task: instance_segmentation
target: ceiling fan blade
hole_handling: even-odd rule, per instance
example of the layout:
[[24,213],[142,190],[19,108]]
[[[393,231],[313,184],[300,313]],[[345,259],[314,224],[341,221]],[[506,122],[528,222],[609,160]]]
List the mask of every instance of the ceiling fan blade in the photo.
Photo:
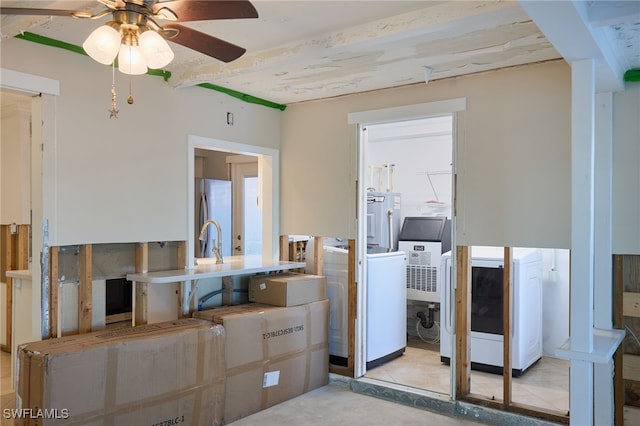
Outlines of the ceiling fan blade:
[[152,9],[155,15],[162,9],[166,8],[172,11],[177,17],[178,22],[206,20],[235,19],[244,18],[258,18],[257,11],[250,1],[242,0],[221,1],[207,0],[169,0],[155,3]]
[[31,15],[54,16],[88,17],[92,17],[93,13],[85,11],[75,10],[50,9],[34,8],[22,8],[4,7],[0,7],[0,14],[7,15]]
[[[166,39],[209,56],[220,60],[224,62],[230,62],[242,56],[246,51],[246,49],[204,33],[192,29],[178,24],[172,24],[171,23],[163,26],[159,34],[163,35],[163,30],[177,30],[177,34],[170,36],[164,34]],[[176,31],[168,31],[167,34],[172,34]]]

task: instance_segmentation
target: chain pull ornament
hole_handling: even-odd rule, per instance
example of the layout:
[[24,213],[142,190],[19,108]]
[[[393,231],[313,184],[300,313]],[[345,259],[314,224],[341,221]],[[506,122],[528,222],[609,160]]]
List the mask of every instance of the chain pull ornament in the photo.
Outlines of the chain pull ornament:
[[112,70],[112,79],[111,100],[111,107],[108,111],[110,114],[109,118],[116,118],[117,120],[119,111],[117,108],[116,98],[115,81],[115,62],[114,62]]

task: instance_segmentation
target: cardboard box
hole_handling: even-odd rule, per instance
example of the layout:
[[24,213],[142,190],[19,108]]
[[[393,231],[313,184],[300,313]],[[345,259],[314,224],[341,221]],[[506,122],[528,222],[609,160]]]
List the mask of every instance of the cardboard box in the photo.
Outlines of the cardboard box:
[[278,307],[254,303],[219,308],[193,313],[195,317],[210,320],[225,327],[226,341],[226,384],[223,422],[229,423],[307,392],[328,383],[328,325],[329,301],[324,300],[294,307]]
[[18,371],[17,406],[25,417],[16,421],[15,425],[123,425],[222,425],[225,377],[225,328],[203,320],[185,319],[170,322],[70,336],[25,344],[18,350]]
[[271,305],[280,306],[295,306],[322,300],[326,298],[326,278],[323,276],[303,274],[287,273],[286,274],[270,275],[259,275],[250,277],[249,286],[249,301]]

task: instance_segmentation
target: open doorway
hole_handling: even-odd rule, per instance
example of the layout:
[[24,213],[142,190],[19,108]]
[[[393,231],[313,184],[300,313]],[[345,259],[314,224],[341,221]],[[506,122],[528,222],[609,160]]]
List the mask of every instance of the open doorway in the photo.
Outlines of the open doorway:
[[[450,252],[452,236],[453,162],[453,114],[435,116],[367,125],[364,152],[364,165],[367,175],[367,263],[371,262],[373,245],[384,245],[404,253],[403,273],[396,278],[398,291],[402,296],[396,312],[387,312],[384,317],[403,315],[393,332],[401,341],[403,353],[387,362],[372,363],[371,354],[367,355],[367,377],[449,395],[450,372],[448,367],[441,367],[440,354],[440,330],[442,323],[440,280],[443,256]],[[380,215],[375,204],[392,194],[398,205],[392,212],[398,217],[391,224],[390,242],[376,235],[388,233],[387,227],[376,226],[387,213],[385,208]],[[367,280],[367,308],[376,308],[376,279],[370,276]],[[374,335],[367,335],[367,351],[380,352]],[[379,313],[369,310],[366,321],[370,325]],[[388,306],[389,286],[385,284],[385,306]]]
[[[451,220],[451,231],[444,232],[444,225],[430,238],[408,238],[406,277],[406,347],[401,355],[372,366],[366,354],[371,344],[369,299],[375,295],[366,268],[360,268],[358,303],[358,318],[365,318],[359,327],[362,340],[357,342],[357,348],[365,348],[364,354],[356,355],[356,376],[389,383],[391,388],[418,389],[465,399],[456,388],[455,365],[455,298],[452,292],[446,293],[442,290],[455,286],[456,250],[448,254],[444,234],[451,237],[450,249],[455,248],[455,183],[456,121],[465,118],[455,113],[465,108],[452,102],[451,109],[440,108],[439,113],[423,114],[409,107],[352,114],[349,121],[360,125],[359,162],[359,216],[364,218],[358,229],[359,259],[364,260],[375,227],[370,226],[368,206],[371,193],[397,195],[400,200],[400,214],[403,222],[412,217],[443,217]],[[535,273],[511,279],[514,289],[512,314],[515,318],[512,327],[511,359],[514,374],[511,402],[529,406],[531,412],[554,413],[559,418],[568,411],[569,401],[568,383],[569,367],[567,362],[554,356],[554,351],[568,338],[568,251],[549,248],[514,248],[513,270],[523,272],[521,266],[528,258],[524,253],[534,253],[538,263]],[[486,296],[493,291],[477,285],[481,276],[471,274],[470,304],[471,308],[470,334],[471,360],[470,384],[474,396],[480,395],[483,401],[497,401],[503,396],[502,357],[503,337],[500,330],[477,330],[487,325],[487,308],[494,303],[497,311],[502,312],[502,301]],[[430,152],[419,151],[424,147],[413,145],[421,136],[412,127],[449,116],[448,134],[438,133],[433,125],[433,136],[449,138],[442,164],[429,165],[429,161],[438,158],[440,153],[432,147]],[[501,270],[504,266],[503,247],[475,247],[470,247],[471,265],[478,267],[485,260]],[[423,293],[428,293],[431,272],[436,285],[434,294],[416,294],[416,281],[420,282]],[[485,343],[489,344],[488,360],[482,359],[483,353],[477,349]],[[402,223],[397,233],[399,251],[403,232]],[[484,248],[498,253],[484,256]],[[502,290],[502,280],[493,283]],[[532,353],[522,361],[519,356]],[[412,160],[420,166],[408,166]],[[537,298],[528,295],[534,290]],[[504,321],[497,315],[497,324]],[[444,305],[453,308],[445,312]],[[416,198],[415,192],[423,194]]]
[[[194,184],[198,174],[209,173],[207,177],[229,182],[231,213],[228,221],[221,231],[224,236],[223,252],[233,255],[258,255],[265,259],[276,260],[279,253],[278,238],[273,237],[279,234],[278,216],[278,203],[274,201],[274,189],[279,187],[279,152],[273,149],[196,136],[189,136],[188,154],[188,225],[190,240],[187,245],[188,259],[193,259],[191,266],[195,265],[195,259],[199,257],[199,232],[196,228],[198,223],[198,201]],[[218,158],[210,161],[216,163],[214,176],[208,172],[201,172],[200,167],[207,167],[197,157]],[[233,215],[243,211],[239,219]]]
[[[260,188],[259,157],[255,155],[243,155],[215,150],[196,148],[194,161],[195,169],[194,192],[195,206],[195,244],[194,248],[197,258],[213,258],[216,251],[220,248],[220,253],[223,257],[245,255],[262,255],[262,213],[259,192]],[[213,226],[205,226],[208,220],[215,220],[220,228],[220,239],[218,242],[217,229]]]

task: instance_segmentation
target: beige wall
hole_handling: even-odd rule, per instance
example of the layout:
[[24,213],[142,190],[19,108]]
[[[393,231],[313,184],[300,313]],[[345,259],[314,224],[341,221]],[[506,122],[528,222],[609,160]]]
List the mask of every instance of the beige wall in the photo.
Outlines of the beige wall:
[[[1,58],[2,67],[60,81],[60,95],[56,97],[54,106],[55,138],[47,141],[43,166],[50,204],[43,208],[48,213],[50,245],[121,242],[187,240],[187,157],[188,135],[195,135],[243,144],[278,149],[280,141],[280,111],[244,102],[217,92],[197,87],[174,89],[159,76],[131,76],[131,87],[135,102],[128,106],[129,77],[116,71],[116,86],[119,114],[117,119],[109,118],[111,96],[112,68],[97,63],[86,56],[17,39],[7,39],[2,41]],[[226,124],[227,112],[232,112],[235,118],[233,127]]]
[[472,245],[499,245],[568,248],[570,243],[570,100],[570,69],[564,61],[555,61],[417,85],[289,106],[283,115],[282,139],[281,204],[281,230],[283,234],[307,234],[356,238],[355,213],[356,207],[357,141],[356,126],[346,124],[348,113],[445,100],[463,97],[467,99],[467,111],[458,114],[458,144],[457,157],[458,179],[458,243]]
[[614,164],[613,189],[613,205],[612,218],[614,224],[613,231],[613,252],[617,254],[640,254],[640,111],[640,83],[628,83],[627,90],[614,94],[613,159]]

